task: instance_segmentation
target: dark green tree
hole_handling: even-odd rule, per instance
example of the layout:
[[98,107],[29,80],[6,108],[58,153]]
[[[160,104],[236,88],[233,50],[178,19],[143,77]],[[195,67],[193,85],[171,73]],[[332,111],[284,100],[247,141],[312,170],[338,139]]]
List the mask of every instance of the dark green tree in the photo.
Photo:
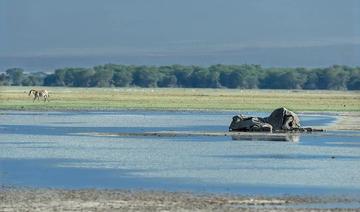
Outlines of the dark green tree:
[[82,87],[97,86],[101,87],[120,86],[161,87],[190,87],[213,88],[221,87],[247,89],[257,88],[276,89],[311,89],[360,90],[359,85],[360,67],[352,67],[336,65],[326,68],[315,68],[311,69],[301,68],[263,68],[258,65],[213,65],[209,67],[175,65],[167,66],[143,66],[106,64],[92,68],[65,68],[57,69],[52,73],[47,74],[38,72],[36,73],[25,73],[24,70],[17,68],[9,69],[4,73],[0,74],[0,85],[21,85],[34,86],[38,85],[55,86],[71,86]]
[[135,69],[137,70],[133,73],[133,81],[134,85],[142,87],[156,87],[159,79],[159,74],[154,67],[146,68],[148,67],[142,66]]
[[66,84],[66,74],[67,70],[65,69],[59,69],[55,70],[55,78],[56,76],[55,80],[54,85],[61,86],[65,86]]
[[47,86],[62,86],[58,84],[57,83],[57,76],[54,74],[50,74],[46,76],[44,80],[44,85]]
[[306,79],[303,86],[303,89],[317,89],[318,84],[319,82],[319,78],[317,72],[310,71],[305,74],[303,74],[303,77],[306,77]]
[[352,90],[360,90],[360,67],[357,69],[351,70],[350,73],[349,79],[347,83],[347,89]]
[[167,73],[163,73],[162,76],[158,82],[158,86],[161,87],[177,87],[177,79],[175,75],[169,72]]
[[265,89],[280,89],[284,88],[282,80],[282,74],[284,73],[277,71],[272,70],[268,72],[260,82],[260,88]]
[[7,68],[6,73],[10,80],[11,84],[11,85],[15,85],[16,86],[21,85],[21,83],[24,77],[24,70],[20,68],[10,68],[12,69],[8,69]]
[[88,69],[80,68],[78,69],[73,69],[72,72],[73,72],[72,75],[74,77],[73,86],[78,87],[90,87],[91,85],[92,78],[95,73],[96,72],[92,69]]
[[114,72],[112,80],[115,86],[120,87],[125,87],[129,86],[132,82],[133,81],[132,74],[130,71],[123,70],[119,70]]
[[101,67],[97,68],[95,68],[95,73],[91,78],[91,86],[102,87],[109,87],[112,85],[113,71],[112,69],[108,69]]
[[9,82],[9,78],[5,73],[1,73],[0,76],[0,86],[6,86],[10,84]]
[[193,71],[193,67],[186,66],[174,65],[173,64],[172,68],[176,77],[177,81],[177,86],[180,87],[191,87],[190,77]]
[[47,74],[42,72],[38,72],[34,73],[25,75],[24,79],[22,81],[22,85],[25,86],[40,86],[44,84],[44,79],[46,78]]
[[208,76],[209,73],[207,69],[199,67],[195,67],[194,70],[191,75],[189,79],[190,81],[191,87],[200,88],[204,88],[209,87]]
[[318,88],[321,89],[343,90],[347,88],[346,84],[348,80],[348,74],[339,66],[331,66],[333,67],[326,68],[322,70],[322,71],[318,73],[319,79],[318,84]]
[[282,89],[302,89],[304,82],[305,84],[306,79],[300,74],[292,70],[289,70],[281,75],[280,75],[279,79],[278,79]]

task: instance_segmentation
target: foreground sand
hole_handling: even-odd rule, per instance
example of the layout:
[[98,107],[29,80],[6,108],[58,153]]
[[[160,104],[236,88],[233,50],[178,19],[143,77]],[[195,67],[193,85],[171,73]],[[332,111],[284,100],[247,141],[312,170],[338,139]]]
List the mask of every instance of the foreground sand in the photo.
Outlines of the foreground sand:
[[313,209],[310,204],[322,204],[326,206],[327,203],[338,204],[343,205],[348,203],[360,205],[359,199],[328,197],[280,197],[276,198],[266,197],[256,197],[196,194],[176,192],[129,191],[117,190],[70,190],[32,189],[16,189],[2,188],[0,191],[0,211],[250,211],[307,211],[311,210],[320,211],[337,211],[341,210],[345,211],[356,210],[356,208],[336,208],[329,209],[318,207]]

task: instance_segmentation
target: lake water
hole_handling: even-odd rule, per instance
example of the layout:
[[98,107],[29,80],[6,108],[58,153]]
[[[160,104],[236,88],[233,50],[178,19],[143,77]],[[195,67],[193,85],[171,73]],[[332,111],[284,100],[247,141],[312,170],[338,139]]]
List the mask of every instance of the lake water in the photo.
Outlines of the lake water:
[[[86,133],[150,132],[163,131],[198,131],[221,132],[227,131],[234,112],[163,112],[141,111],[91,112],[30,112],[2,111],[0,117],[0,184],[4,186],[15,186],[57,188],[110,188],[201,192],[243,194],[280,195],[290,194],[295,195],[360,195],[360,132],[333,132],[302,134],[297,142],[283,142],[269,141],[265,138],[254,140],[235,140],[225,136],[143,137],[139,136],[125,137],[116,136],[112,137],[86,135]],[[304,126],[322,126],[335,121],[335,116],[308,114],[299,116]],[[257,113],[247,112],[242,114],[265,117],[269,113]]]

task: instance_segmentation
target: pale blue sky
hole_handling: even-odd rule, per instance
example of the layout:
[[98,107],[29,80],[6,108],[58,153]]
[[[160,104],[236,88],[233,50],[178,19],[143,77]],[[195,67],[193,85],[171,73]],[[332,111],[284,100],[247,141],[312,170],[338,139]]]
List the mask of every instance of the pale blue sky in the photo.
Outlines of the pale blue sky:
[[224,51],[239,51],[245,48],[285,48],[343,46],[357,46],[354,51],[357,55],[360,42],[360,0],[175,0],[44,0],[0,0],[0,56],[48,56],[125,55],[129,56],[144,55],[204,55],[213,54]]

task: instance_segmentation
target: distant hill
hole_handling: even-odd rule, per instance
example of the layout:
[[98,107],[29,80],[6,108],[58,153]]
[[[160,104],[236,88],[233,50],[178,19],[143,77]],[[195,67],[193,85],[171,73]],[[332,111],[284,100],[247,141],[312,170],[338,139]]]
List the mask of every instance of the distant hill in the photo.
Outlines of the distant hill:
[[301,47],[288,47],[250,48],[218,49],[199,51],[155,52],[150,52],[133,54],[91,55],[82,55],[68,56],[64,55],[60,56],[45,56],[9,57],[0,57],[0,71],[3,72],[8,68],[19,67],[29,71],[52,71],[57,68],[72,67],[91,67],[95,65],[111,63],[119,64],[138,65],[165,65],[174,64],[207,66],[217,64],[259,64],[265,67],[325,67],[337,64],[351,66],[360,66],[360,44],[358,45],[341,45],[323,46]]

